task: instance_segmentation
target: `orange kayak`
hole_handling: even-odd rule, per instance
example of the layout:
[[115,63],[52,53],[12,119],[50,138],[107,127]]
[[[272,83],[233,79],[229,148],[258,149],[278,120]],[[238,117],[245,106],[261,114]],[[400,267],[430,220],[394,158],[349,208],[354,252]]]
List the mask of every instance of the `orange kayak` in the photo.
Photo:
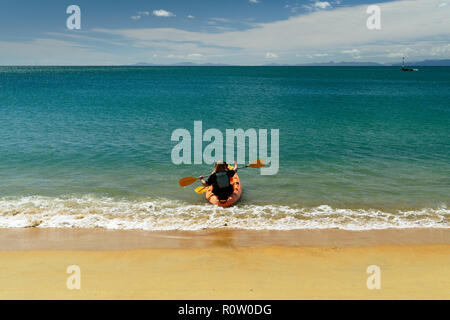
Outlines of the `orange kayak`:
[[242,193],[242,186],[238,174],[236,173],[230,180],[230,182],[233,187],[233,192],[228,198],[226,201],[220,201],[216,195],[214,195],[212,191],[213,187],[211,186],[207,188],[206,194],[206,198],[211,204],[222,207],[228,207],[232,206],[238,202],[241,197]]

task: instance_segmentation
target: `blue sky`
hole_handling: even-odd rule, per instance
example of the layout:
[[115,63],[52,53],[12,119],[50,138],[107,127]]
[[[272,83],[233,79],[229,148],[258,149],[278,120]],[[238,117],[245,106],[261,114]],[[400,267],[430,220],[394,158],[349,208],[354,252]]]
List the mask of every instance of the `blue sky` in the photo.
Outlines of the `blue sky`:
[[[52,0],[31,1],[27,0],[2,0],[0,4],[0,65],[104,65],[131,64],[141,62],[164,64],[184,62],[254,65],[273,63],[303,63],[332,61],[357,61],[398,62],[404,54],[411,60],[450,58],[450,0],[398,0],[394,1],[344,0],[183,0],[135,0],[123,1],[101,0],[74,0],[70,1]],[[66,26],[66,7],[75,3],[81,8],[82,30],[68,30]],[[367,6],[377,4],[381,10],[381,30],[367,30]]]

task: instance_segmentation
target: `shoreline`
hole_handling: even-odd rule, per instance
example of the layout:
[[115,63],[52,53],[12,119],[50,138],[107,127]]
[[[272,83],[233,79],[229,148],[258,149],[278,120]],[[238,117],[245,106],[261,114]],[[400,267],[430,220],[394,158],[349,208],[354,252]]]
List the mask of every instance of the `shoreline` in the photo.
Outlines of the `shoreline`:
[[355,231],[336,229],[263,230],[223,229],[209,229],[197,231],[154,231],[132,230],[84,229],[64,229],[18,228],[16,229],[0,229],[0,251],[57,250],[85,250],[89,251],[104,250],[109,251],[143,249],[173,249],[206,248],[273,247],[367,247],[389,245],[450,245],[450,229],[419,228],[415,229],[388,229]]

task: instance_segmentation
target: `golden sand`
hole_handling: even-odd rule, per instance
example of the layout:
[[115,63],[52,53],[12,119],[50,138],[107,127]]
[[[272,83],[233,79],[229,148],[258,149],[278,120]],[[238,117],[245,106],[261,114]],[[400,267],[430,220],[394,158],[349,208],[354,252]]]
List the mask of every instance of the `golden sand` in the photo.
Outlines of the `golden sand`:
[[[0,245],[0,287],[0,299],[6,299],[301,299],[450,299],[450,244],[353,246],[269,246],[265,245],[235,247],[226,245],[227,241],[204,247],[133,249],[125,250],[67,250],[62,248],[50,250],[8,250]],[[66,285],[69,275],[66,271],[69,265],[78,265],[81,271],[81,290],[69,290]],[[381,289],[368,290],[366,282],[370,275],[366,273],[367,266],[378,265],[381,271]],[[60,239],[61,247],[64,247],[64,239]],[[361,234],[359,241],[368,237]],[[26,230],[23,235],[34,233]],[[84,231],[92,234],[96,230]]]

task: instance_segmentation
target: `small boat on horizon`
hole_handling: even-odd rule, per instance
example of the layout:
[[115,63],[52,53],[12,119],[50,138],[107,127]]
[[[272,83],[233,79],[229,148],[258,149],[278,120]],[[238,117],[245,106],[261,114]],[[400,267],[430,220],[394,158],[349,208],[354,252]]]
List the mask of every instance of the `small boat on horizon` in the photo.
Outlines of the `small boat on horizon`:
[[405,57],[403,57],[402,65],[402,69],[400,70],[405,71],[419,71],[419,69],[406,68],[405,65]]

